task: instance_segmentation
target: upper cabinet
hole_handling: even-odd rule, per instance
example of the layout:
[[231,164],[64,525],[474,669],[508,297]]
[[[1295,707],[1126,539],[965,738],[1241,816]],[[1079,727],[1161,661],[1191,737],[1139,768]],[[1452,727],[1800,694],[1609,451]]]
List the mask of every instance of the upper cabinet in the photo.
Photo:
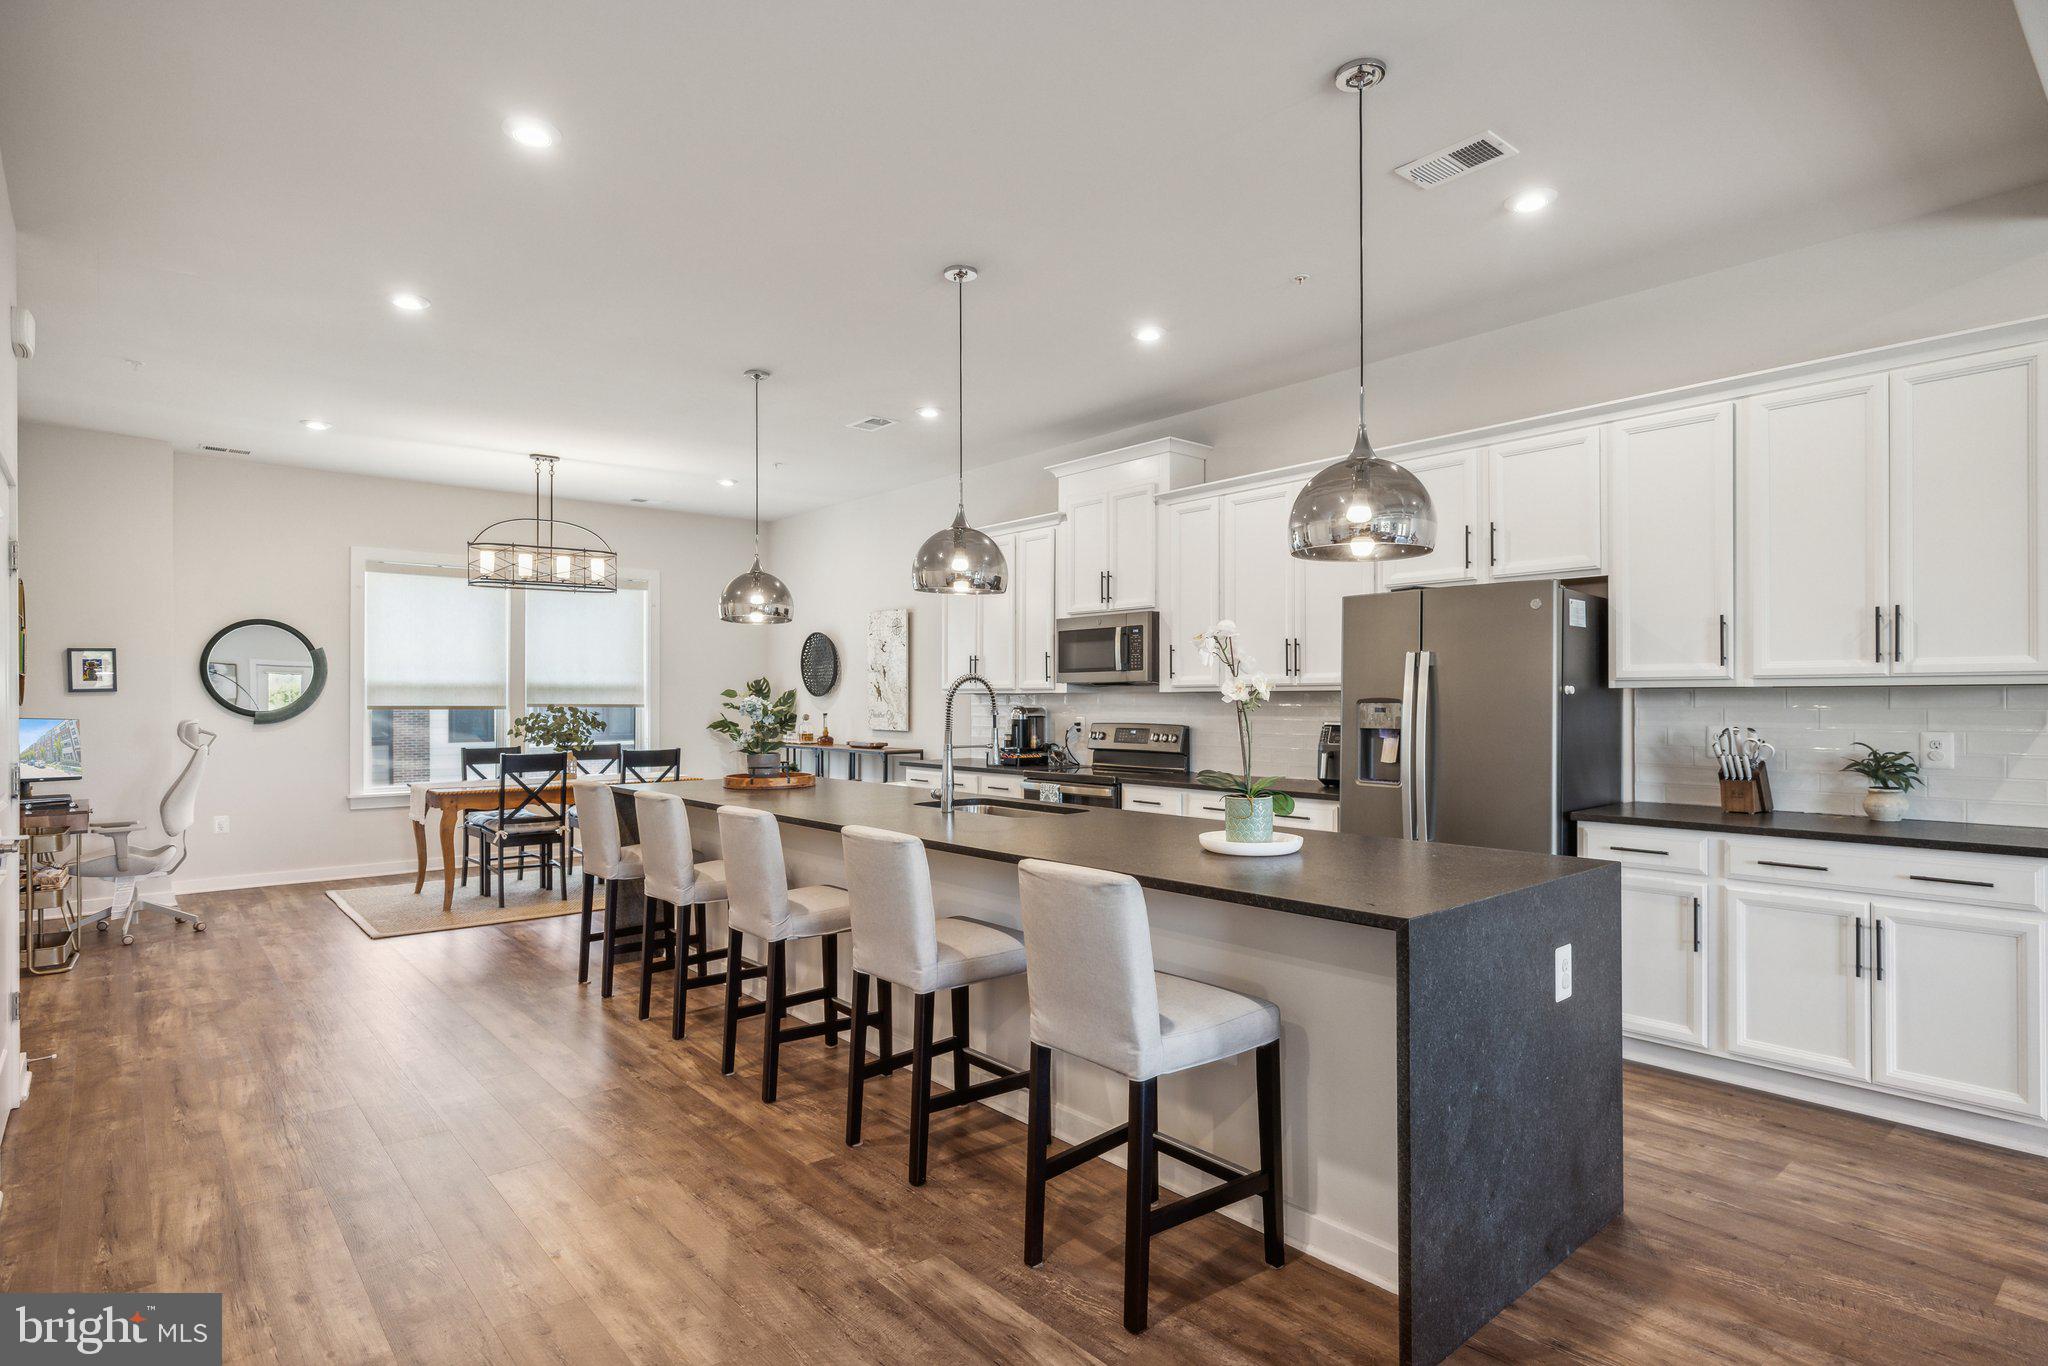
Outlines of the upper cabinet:
[[1399,461],[1421,480],[1431,497],[1438,519],[1436,548],[1430,554],[1386,561],[1380,581],[1388,588],[1597,573],[1603,566],[1602,434],[1598,426],[1560,430],[1486,447],[1441,452]]
[[1735,678],[1735,449],[1733,404],[1723,403],[1642,416],[1610,424],[1608,449],[1611,568],[1609,625],[1611,673],[1614,683],[1728,681]]
[[2022,347],[1894,371],[1890,384],[1890,660],[1894,674],[1973,674],[2036,673],[2048,668],[2048,559],[2041,537],[2048,528],[2048,487],[2044,487],[2041,440],[2044,412],[2041,347]]
[[[1280,688],[1335,688],[1341,683],[1343,597],[1375,591],[1374,563],[1319,562],[1293,558],[1288,549],[1288,519],[1295,499],[1306,482],[1298,479],[1234,488],[1213,499],[1219,585],[1216,617],[1232,621],[1237,628],[1239,653]],[[1210,526],[1206,520],[1183,525],[1178,533],[1185,543]],[[1218,679],[1215,669],[1194,673],[1195,685],[1209,686]],[[1168,505],[1169,518],[1186,505]],[[1198,552],[1183,551],[1182,558],[1192,560]]]
[[1159,670],[1161,689],[1211,689],[1220,682],[1220,669],[1216,661],[1202,662],[1193,637],[1221,620],[1220,523],[1220,496],[1164,503],[1159,507],[1160,581],[1160,635],[1167,648]]
[[1478,561],[1474,557],[1474,536],[1485,534],[1481,489],[1485,451],[1481,448],[1440,453],[1399,461],[1423,483],[1437,515],[1437,546],[1430,554],[1387,560],[1381,573],[1388,589],[1426,585],[1477,582],[1485,577],[1483,540]]
[[1064,568],[1060,601],[1065,615],[1155,607],[1159,599],[1156,498],[1162,493],[1200,482],[1205,475],[1208,447],[1176,438],[1161,439],[1050,467],[1058,481],[1060,509],[1065,518],[1066,533],[1061,539]]
[[1052,637],[1056,598],[1058,516],[1049,516],[984,528],[1004,555],[1009,570],[1007,591],[999,595],[940,595],[941,643],[939,664],[942,689],[965,673],[979,673],[998,692],[1052,691]]
[[1018,637],[1017,688],[1027,691],[1045,691],[1054,689],[1054,622],[1059,612],[1056,595],[1058,527],[1045,525],[1015,532],[1016,553],[1010,562]]

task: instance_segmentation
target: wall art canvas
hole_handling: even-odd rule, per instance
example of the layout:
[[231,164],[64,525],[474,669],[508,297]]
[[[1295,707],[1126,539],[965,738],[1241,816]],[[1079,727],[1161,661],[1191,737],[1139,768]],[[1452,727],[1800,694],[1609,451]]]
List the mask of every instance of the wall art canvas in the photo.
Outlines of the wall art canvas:
[[871,613],[868,628],[868,664],[867,695],[869,728],[876,732],[903,732],[909,730],[909,637],[907,608],[880,609]]
[[67,650],[67,690],[71,692],[117,691],[116,652],[112,647],[73,647]]

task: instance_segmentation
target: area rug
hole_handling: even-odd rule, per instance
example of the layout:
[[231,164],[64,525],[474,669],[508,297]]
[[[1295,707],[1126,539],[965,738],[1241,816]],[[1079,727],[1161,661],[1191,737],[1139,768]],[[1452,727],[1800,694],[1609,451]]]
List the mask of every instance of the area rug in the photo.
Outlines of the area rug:
[[[449,912],[442,912],[442,885],[438,873],[430,872],[425,886],[416,894],[410,874],[397,880],[327,891],[326,896],[369,937],[380,939],[455,929],[551,918],[581,911],[581,875],[571,881],[569,900],[561,900],[558,888],[539,890],[537,872],[507,881],[505,906],[499,907],[495,893],[487,898],[478,894],[474,877],[466,887],[458,886]],[[595,914],[602,915],[603,895],[601,887],[595,902]]]

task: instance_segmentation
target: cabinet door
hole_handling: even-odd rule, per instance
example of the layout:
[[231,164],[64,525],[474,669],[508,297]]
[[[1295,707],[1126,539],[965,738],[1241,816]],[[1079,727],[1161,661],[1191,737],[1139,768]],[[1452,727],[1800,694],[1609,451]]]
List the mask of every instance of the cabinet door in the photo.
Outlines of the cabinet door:
[[1742,400],[1738,422],[1738,460],[1743,497],[1742,550],[1746,596],[1743,617],[1750,671],[1756,678],[1882,675],[1890,670],[1884,636],[1887,625],[1887,428],[1885,376],[1879,374],[1779,391]]
[[1738,884],[1725,887],[1728,961],[1726,988],[1727,1051],[1733,1055],[1835,1078],[1868,1080],[1870,1073],[1871,1016],[1870,1012],[1869,937],[1865,902],[1851,898],[1767,890]]
[[1596,572],[1603,567],[1603,519],[1602,429],[1595,427],[1553,433],[1490,447],[1487,456],[1487,561],[1491,578],[1541,576]]
[[1064,508],[1069,573],[1066,588],[1066,612],[1070,614],[1094,613],[1107,609],[1105,576],[1110,569],[1110,510],[1108,496],[1100,495],[1077,500]]
[[1734,421],[1732,404],[1718,404],[1612,424],[1610,451],[1610,632],[1614,682],[1719,681],[1735,678],[1733,654],[1735,620]]
[[1148,482],[1115,488],[1108,496],[1109,548],[1109,606],[1113,609],[1152,608],[1157,600],[1156,483]]
[[1710,1048],[1708,1009],[1713,944],[1708,883],[1703,879],[1625,871],[1622,876],[1622,1022],[1624,1031],[1640,1037],[1698,1048]]
[[1416,475],[1429,494],[1437,516],[1437,547],[1431,554],[1387,560],[1379,576],[1385,588],[1482,581],[1485,576],[1485,527],[1481,521],[1480,477],[1484,450],[1474,449],[1432,455],[1399,462]]
[[1882,1085],[1938,1099],[2039,1118],[2043,1116],[2043,1017],[2044,919],[2036,915],[1879,900],[1871,906],[1877,932],[1873,946],[1876,1045],[1873,1079]]
[[1287,525],[1295,487],[1291,485],[1273,485],[1230,492],[1221,498],[1222,559],[1221,613],[1238,628],[1237,649],[1250,668],[1265,672],[1276,685],[1284,683],[1291,654],[1291,600],[1295,564],[1287,548]]
[[1016,533],[1016,555],[1011,564],[1018,632],[1017,686],[1023,690],[1046,690],[1054,687],[1052,656],[1054,623],[1058,614],[1056,599],[1057,528],[1044,527]]
[[1320,800],[1297,800],[1294,811],[1286,816],[1275,815],[1275,830],[1301,831],[1306,830],[1334,831],[1338,828],[1336,802]]
[[1376,576],[1374,562],[1355,563],[1293,560],[1295,599],[1293,673],[1286,681],[1297,687],[1336,688],[1342,683],[1342,602],[1345,597],[1374,592]]
[[2048,489],[2043,489],[2041,347],[2026,347],[1944,361],[1895,372],[1890,378],[1890,578],[1895,615],[1891,653],[1894,674],[2035,673],[2048,669],[2048,560],[2041,541],[2048,524]]
[[1179,789],[1126,785],[1121,788],[1121,809],[1180,816],[1183,812],[1183,792]]
[[1167,649],[1161,674],[1161,689],[1211,689],[1218,683],[1219,669],[1213,661],[1204,665],[1193,640],[1196,633],[1207,630],[1220,619],[1220,505],[1217,497],[1164,505],[1160,511],[1161,525],[1161,634]]
[[1018,617],[1017,552],[1016,537],[1008,532],[992,537],[1004,557],[1009,573],[1005,592],[978,597],[979,637],[976,654],[976,668],[994,689],[1013,692],[1017,687]]
[[942,596],[939,601],[941,628],[940,670],[940,688],[941,692],[956,679],[973,670],[974,658],[979,649],[979,607],[977,598]]

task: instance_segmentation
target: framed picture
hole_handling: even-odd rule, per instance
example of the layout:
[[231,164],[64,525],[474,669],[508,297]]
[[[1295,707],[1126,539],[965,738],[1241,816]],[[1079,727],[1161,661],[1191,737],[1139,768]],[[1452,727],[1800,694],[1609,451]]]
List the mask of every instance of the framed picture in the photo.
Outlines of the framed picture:
[[72,647],[67,650],[67,690],[74,693],[85,692],[109,692],[117,690],[116,651],[111,647]]

